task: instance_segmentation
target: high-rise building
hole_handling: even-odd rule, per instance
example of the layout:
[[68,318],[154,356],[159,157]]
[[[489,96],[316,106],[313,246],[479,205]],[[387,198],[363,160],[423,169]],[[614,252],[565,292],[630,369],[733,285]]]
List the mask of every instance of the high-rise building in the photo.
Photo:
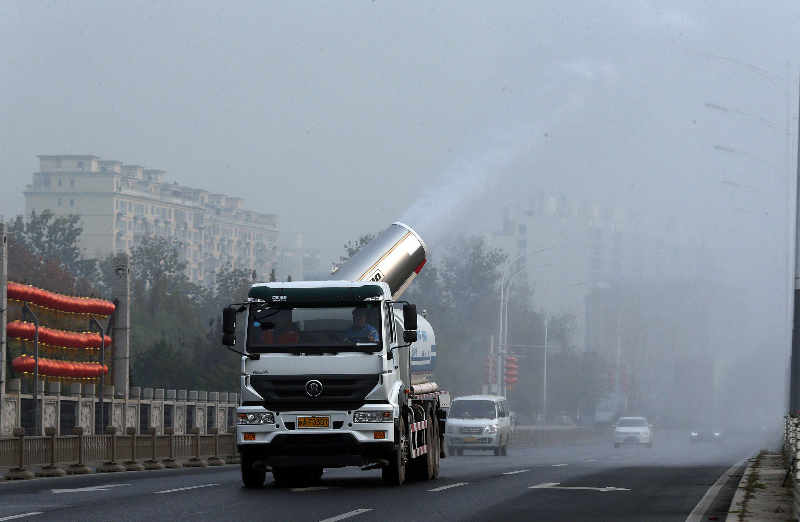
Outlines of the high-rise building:
[[130,253],[144,235],[178,239],[180,261],[185,262],[187,275],[191,281],[211,286],[215,284],[214,271],[228,263],[234,268],[253,270],[264,280],[275,266],[275,243],[277,236],[277,216],[242,209],[242,199],[164,181],[164,171],[150,169],[113,160],[103,160],[93,155],[40,155],[40,172],[33,174],[32,184],[25,186],[26,218],[34,211],[38,213],[50,208],[56,215],[80,214],[83,230],[80,247],[85,258],[98,258],[117,253]]

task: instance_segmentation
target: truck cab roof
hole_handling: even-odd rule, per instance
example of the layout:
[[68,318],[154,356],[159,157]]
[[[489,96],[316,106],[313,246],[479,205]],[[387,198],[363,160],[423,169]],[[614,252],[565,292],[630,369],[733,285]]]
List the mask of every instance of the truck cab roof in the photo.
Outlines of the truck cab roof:
[[325,281],[303,281],[301,282],[284,282],[258,283],[253,285],[247,294],[250,300],[289,304],[293,303],[336,302],[349,303],[362,301],[391,300],[391,292],[388,284],[381,282]]

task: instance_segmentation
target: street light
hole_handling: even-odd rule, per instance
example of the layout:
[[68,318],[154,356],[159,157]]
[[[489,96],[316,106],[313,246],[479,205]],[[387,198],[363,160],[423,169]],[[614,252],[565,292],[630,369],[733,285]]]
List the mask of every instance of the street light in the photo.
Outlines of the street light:
[[505,284],[505,279],[511,266],[519,259],[526,256],[545,251],[551,250],[555,247],[549,247],[529,252],[519,255],[509,262],[504,271],[501,281],[500,290],[501,290],[500,301],[499,331],[498,340],[499,346],[504,346],[506,343],[506,339],[504,339],[504,297],[506,285]]
[[[503,328],[506,338],[500,348],[500,356],[498,362],[498,388],[501,392],[502,397],[506,395],[506,389],[504,384],[502,384],[502,376],[500,373],[505,364],[503,358],[507,348],[507,330],[508,308],[508,303],[510,295],[510,291],[505,294],[505,322]],[[543,352],[543,419],[546,414],[544,409],[546,406],[546,375],[547,361],[546,357],[547,353],[548,327],[549,297],[548,298],[548,309],[545,315],[545,344]],[[528,267],[518,271],[511,276],[508,283],[509,291],[514,278],[519,274],[529,270],[554,265],[551,263],[547,263],[538,266]]]
[[[725,112],[733,112],[752,117],[785,134],[786,144],[785,172],[786,179],[786,255],[787,283],[785,289],[786,293],[784,306],[786,311],[784,322],[785,349],[788,348],[790,361],[789,394],[789,408],[791,413],[799,409],[800,397],[796,397],[800,392],[800,339],[800,334],[791,311],[800,304],[800,257],[797,251],[797,246],[800,242],[800,212],[796,212],[794,238],[791,229],[792,198],[793,194],[800,201],[800,185],[795,181],[794,194],[792,188],[793,177],[792,172],[792,127],[791,122],[792,114],[791,105],[796,93],[791,93],[791,66],[787,66],[788,72],[786,76],[782,77],[750,63],[722,56],[691,51],[686,52],[706,57],[732,62],[746,67],[763,78],[784,95],[786,102],[786,125],[782,126],[758,115],[707,102],[707,107]],[[795,259],[791,258],[791,251],[795,251]],[[800,170],[800,156],[797,163]]]

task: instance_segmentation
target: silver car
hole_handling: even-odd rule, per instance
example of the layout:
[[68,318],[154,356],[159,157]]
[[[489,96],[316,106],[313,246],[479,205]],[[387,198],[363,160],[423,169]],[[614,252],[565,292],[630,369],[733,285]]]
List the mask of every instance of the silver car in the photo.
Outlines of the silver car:
[[447,417],[445,437],[449,455],[463,455],[464,450],[492,450],[496,456],[507,454],[507,449],[511,439],[511,428],[512,420],[505,397],[486,395],[461,396],[454,399]]

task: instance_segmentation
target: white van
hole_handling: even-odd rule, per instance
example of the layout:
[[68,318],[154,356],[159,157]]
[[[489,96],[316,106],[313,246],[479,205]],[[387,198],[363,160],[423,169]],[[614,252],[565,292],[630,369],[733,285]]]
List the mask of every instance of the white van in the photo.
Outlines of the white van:
[[496,456],[507,454],[507,449],[511,439],[511,418],[506,399],[500,396],[484,395],[461,396],[453,399],[446,421],[445,440],[449,455],[463,455],[464,450],[493,450]]

